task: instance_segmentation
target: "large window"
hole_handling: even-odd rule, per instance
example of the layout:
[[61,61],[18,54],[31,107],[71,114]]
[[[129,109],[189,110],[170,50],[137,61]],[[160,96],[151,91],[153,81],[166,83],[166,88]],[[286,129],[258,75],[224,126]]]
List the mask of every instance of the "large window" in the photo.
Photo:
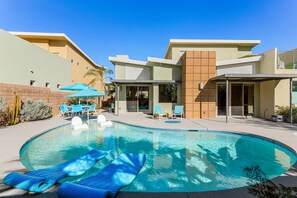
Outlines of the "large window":
[[293,92],[297,92],[297,81],[293,81],[292,84],[292,90]]
[[159,103],[177,103],[177,85],[175,84],[163,84],[159,85]]

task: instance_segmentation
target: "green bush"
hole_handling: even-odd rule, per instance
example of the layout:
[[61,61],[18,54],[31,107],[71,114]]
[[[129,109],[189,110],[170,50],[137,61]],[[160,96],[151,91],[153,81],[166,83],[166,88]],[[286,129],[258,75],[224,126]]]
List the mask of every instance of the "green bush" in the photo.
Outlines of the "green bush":
[[[288,106],[278,106],[277,104],[276,109],[276,114],[281,115],[285,116],[284,117],[285,122],[290,122],[290,107]],[[293,115],[293,123],[297,123],[297,107],[293,105],[292,109]]]
[[46,119],[52,117],[52,111],[50,105],[50,104],[43,102],[45,101],[39,100],[35,101],[31,100],[27,100],[24,104],[20,112],[20,120],[23,121],[33,121]]

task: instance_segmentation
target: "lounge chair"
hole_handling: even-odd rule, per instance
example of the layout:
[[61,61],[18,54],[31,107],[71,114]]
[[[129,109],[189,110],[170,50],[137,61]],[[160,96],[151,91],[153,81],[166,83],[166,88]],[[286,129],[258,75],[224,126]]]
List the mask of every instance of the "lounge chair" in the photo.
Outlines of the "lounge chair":
[[167,119],[167,114],[163,112],[163,111],[160,105],[155,105],[157,106],[154,106],[153,116],[156,117],[154,116],[158,116],[159,120],[160,118],[160,117],[165,115]]
[[106,156],[110,152],[104,151],[91,150],[87,153],[77,158],[71,160],[59,165],[49,168],[32,171],[27,173],[23,174],[16,172],[11,172],[4,178],[3,183],[9,186],[36,193],[40,193],[53,186],[56,182],[65,177],[82,175],[88,170],[99,160]]
[[74,130],[84,129],[88,129],[89,127],[87,124],[83,124],[82,119],[80,117],[76,116],[74,117],[73,117],[71,121],[71,125]]
[[111,127],[112,126],[112,122],[111,121],[107,121],[104,115],[98,115],[97,118],[97,124],[101,127]]
[[80,181],[76,183],[72,183],[66,182],[61,185],[57,192],[58,196],[62,198],[85,197],[91,198],[104,197],[114,197],[120,189],[126,186],[132,182],[141,169],[144,164],[146,159],[146,155],[142,154],[131,154],[122,154],[110,164],[101,171],[97,175],[89,177]]
[[173,111],[172,117],[176,116],[175,117],[178,115],[182,118],[183,118],[184,112],[183,108],[184,110],[184,106],[175,106],[175,109]]

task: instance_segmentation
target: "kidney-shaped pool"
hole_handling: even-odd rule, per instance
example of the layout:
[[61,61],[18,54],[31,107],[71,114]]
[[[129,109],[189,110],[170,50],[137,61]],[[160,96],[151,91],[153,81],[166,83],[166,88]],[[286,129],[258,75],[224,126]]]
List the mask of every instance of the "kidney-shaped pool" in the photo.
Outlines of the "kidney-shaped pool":
[[30,170],[45,168],[62,163],[68,160],[83,154],[92,149],[105,150],[111,150],[110,154],[105,158],[97,163],[93,168],[84,175],[80,177],[73,178],[69,181],[76,181],[89,176],[99,171],[121,153],[145,153],[147,157],[146,163],[136,178],[129,186],[125,187],[122,191],[155,192],[194,192],[220,190],[236,188],[249,185],[254,182],[259,182],[279,176],[291,167],[296,161],[296,157],[294,153],[282,146],[271,141],[266,140],[246,135],[242,135],[234,133],[215,131],[198,131],[153,129],[133,126],[120,123],[114,121],[112,127],[103,129],[97,126],[95,122],[90,122],[90,130],[79,132],[72,131],[71,125],[65,125],[48,131],[24,144],[20,152],[20,157],[21,161],[26,168]]

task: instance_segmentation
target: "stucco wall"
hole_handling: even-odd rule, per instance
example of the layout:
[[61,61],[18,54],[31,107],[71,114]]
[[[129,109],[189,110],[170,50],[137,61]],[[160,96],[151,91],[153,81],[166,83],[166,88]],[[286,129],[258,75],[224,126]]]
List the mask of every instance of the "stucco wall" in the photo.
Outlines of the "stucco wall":
[[265,74],[274,74],[277,66],[277,49],[275,48],[260,54],[264,56],[264,58],[260,63],[260,73]]
[[215,51],[216,53],[216,60],[220,61],[221,60],[236,59],[243,56],[250,54],[251,54],[251,47],[240,47],[233,45],[220,46],[206,45],[195,46],[195,45],[190,46],[188,45],[180,45],[176,46],[172,46],[172,59],[175,60],[179,60],[179,59],[181,56],[180,51]]
[[180,81],[181,79],[181,67],[179,66],[154,66],[153,69],[154,70],[153,75],[153,80],[175,80]]
[[266,81],[260,82],[260,116],[261,118],[270,119],[272,114],[274,114],[275,110],[275,81],[273,80],[271,81]]
[[[84,74],[91,68],[97,68],[96,65],[95,65],[78,50],[71,43],[64,39],[55,39],[51,38],[47,39],[33,38],[28,38],[28,36],[19,36],[31,43],[48,51],[69,61],[71,65],[71,79],[70,84],[75,84],[73,83],[81,82],[87,84],[95,77],[84,77]],[[94,86],[98,91],[103,92],[104,90],[105,75],[103,73],[103,76],[99,82],[98,80]]]
[[230,73],[237,74],[254,74],[258,73],[257,65],[258,65],[257,63],[253,62],[249,63],[247,63],[232,65],[217,66],[217,75],[230,74]]
[[[94,68],[98,68],[93,64],[81,54],[78,50],[68,43],[67,46],[67,59],[71,62],[72,72],[72,83],[82,82],[83,83],[87,84],[95,77],[89,76],[84,77],[84,75],[89,69]],[[103,92],[104,90],[103,88],[105,80],[105,76],[103,73],[103,75],[100,80],[101,81],[96,81],[96,83],[94,86],[98,91]]]
[[50,83],[50,88],[57,91],[57,84],[63,86],[71,84],[71,72],[70,63],[66,60],[45,50],[30,43],[7,32],[0,30],[0,55],[0,83],[8,83],[26,85],[30,85],[30,80],[35,80],[35,86],[45,87],[46,82]]

